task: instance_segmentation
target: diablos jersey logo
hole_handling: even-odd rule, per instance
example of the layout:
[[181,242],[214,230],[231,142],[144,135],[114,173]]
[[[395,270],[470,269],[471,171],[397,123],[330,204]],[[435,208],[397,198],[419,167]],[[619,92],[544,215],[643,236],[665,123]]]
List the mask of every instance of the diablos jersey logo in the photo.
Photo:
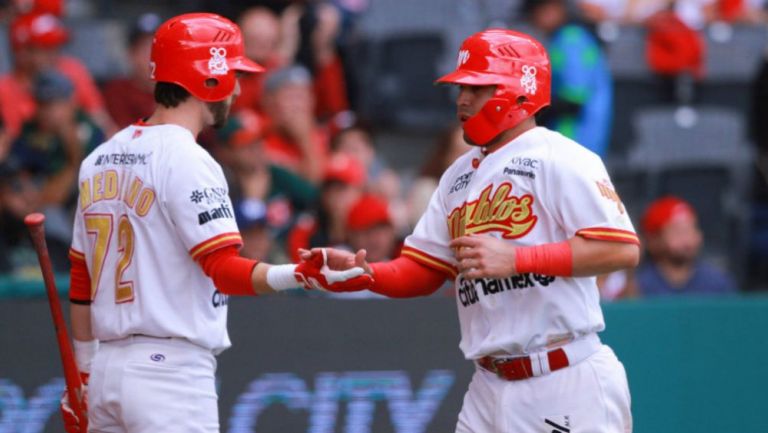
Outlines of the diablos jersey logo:
[[512,194],[513,185],[506,182],[499,185],[495,192],[491,194],[493,185],[488,185],[480,194],[478,200],[467,202],[451,211],[447,219],[450,236],[454,239],[467,234],[495,232],[500,232],[505,239],[515,239],[526,235],[535,225],[537,218],[533,213],[534,197],[528,194],[519,197]]

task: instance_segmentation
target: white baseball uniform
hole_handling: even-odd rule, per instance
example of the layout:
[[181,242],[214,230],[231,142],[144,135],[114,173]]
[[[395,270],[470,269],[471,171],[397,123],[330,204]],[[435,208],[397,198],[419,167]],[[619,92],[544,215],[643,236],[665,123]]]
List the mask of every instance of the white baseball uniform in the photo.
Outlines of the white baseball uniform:
[[118,433],[130,425],[130,431],[153,431],[206,432],[219,431],[214,381],[215,355],[230,346],[226,326],[228,297],[218,292],[195,259],[224,246],[241,244],[224,176],[220,167],[187,129],[174,125],[151,126],[139,124],[128,127],[100,146],[82,162],[79,178],[79,201],[75,219],[72,254],[85,257],[91,280],[91,313],[93,334],[102,343],[93,363],[89,388],[89,416],[92,430]]
[[[467,393],[457,429],[461,432],[615,432],[632,431],[628,388],[623,367],[608,347],[601,344],[596,333],[605,329],[595,277],[559,277],[525,274],[502,279],[465,280],[457,271],[454,253],[448,246],[451,240],[465,234],[488,234],[523,247],[563,241],[578,234],[586,238],[638,243],[634,229],[599,157],[570,139],[540,126],[526,132],[491,154],[483,155],[479,147],[470,150],[451,165],[444,173],[425,213],[405,243],[403,254],[421,263],[454,275],[462,339],[459,346],[468,360],[477,360],[486,356],[501,357],[531,356],[534,378],[508,382],[479,366]],[[565,349],[570,366],[550,373],[546,352],[558,347]]]

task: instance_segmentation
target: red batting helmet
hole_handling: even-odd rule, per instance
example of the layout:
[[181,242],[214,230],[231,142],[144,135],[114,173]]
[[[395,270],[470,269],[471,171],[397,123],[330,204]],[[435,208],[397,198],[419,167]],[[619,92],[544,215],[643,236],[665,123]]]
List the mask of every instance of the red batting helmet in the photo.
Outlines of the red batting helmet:
[[236,71],[241,71],[254,73],[264,71],[262,67],[244,56],[243,40],[239,27],[228,19],[212,13],[191,13],[177,16],[161,24],[154,36],[151,56],[152,70],[152,79],[158,82],[167,82],[179,85],[201,100],[208,102],[222,101],[232,94],[236,86]]
[[[505,130],[513,128],[525,119],[532,116],[542,108],[550,104],[550,63],[545,48],[536,40],[527,34],[503,29],[490,29],[472,35],[463,42],[459,52],[456,70],[438,79],[437,83],[447,83],[478,86],[496,85],[495,94],[481,109],[478,113],[466,120],[463,125],[464,132],[471,141],[480,145],[484,145]],[[519,98],[525,98],[521,105],[517,103]]]

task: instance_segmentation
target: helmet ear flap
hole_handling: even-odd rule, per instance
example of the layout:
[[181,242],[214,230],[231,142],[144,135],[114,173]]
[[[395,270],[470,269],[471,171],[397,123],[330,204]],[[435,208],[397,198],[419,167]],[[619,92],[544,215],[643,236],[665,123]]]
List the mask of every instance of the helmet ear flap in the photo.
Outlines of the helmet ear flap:
[[505,120],[512,108],[512,101],[506,98],[495,96],[486,102],[479,112],[464,122],[464,130],[471,141],[477,145],[484,145],[494,138],[500,132],[499,125],[505,123]]
[[513,102],[507,98],[499,97],[493,97],[486,102],[486,104],[482,107],[481,112],[492,122],[497,124],[503,122],[512,108]]

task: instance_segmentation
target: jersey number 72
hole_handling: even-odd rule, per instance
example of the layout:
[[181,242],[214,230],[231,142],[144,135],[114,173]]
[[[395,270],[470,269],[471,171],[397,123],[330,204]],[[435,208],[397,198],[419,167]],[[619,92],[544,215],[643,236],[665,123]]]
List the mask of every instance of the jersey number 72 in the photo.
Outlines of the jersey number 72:
[[[104,213],[85,213],[84,218],[86,230],[89,235],[95,237],[92,247],[91,292],[91,299],[95,299],[99,287],[101,276],[104,270],[104,266],[109,250],[114,228],[113,215]],[[134,231],[128,216],[124,214],[118,219],[117,230],[117,252],[119,256],[114,274],[114,283],[115,303],[121,303],[133,301],[134,297],[133,281],[124,281],[122,276],[131,263],[134,250]]]

